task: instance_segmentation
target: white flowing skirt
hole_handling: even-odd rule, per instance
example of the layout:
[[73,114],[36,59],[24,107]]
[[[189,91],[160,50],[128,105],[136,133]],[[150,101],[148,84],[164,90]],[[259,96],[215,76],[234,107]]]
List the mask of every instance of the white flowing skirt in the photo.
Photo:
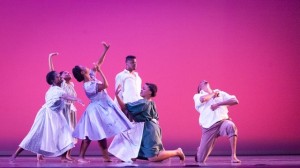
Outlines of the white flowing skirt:
[[111,137],[116,135],[133,127],[132,124],[120,109],[111,101],[107,100],[108,101],[99,101],[91,102],[87,107],[85,111],[77,124],[73,133],[73,138],[84,139],[87,137],[91,140],[99,140]]
[[144,122],[135,122],[132,124],[135,126],[131,129],[126,131],[121,133],[121,134],[115,136],[108,149],[108,153],[109,152],[121,160],[125,162],[132,162],[131,158],[137,158],[141,144],[142,136],[143,136]]
[[66,120],[61,111],[57,112],[51,110],[44,105],[39,111],[29,132],[20,144],[19,146],[24,149],[33,152],[37,154],[41,154],[47,157],[55,157],[61,155],[70,149],[74,147],[72,133],[70,128]]

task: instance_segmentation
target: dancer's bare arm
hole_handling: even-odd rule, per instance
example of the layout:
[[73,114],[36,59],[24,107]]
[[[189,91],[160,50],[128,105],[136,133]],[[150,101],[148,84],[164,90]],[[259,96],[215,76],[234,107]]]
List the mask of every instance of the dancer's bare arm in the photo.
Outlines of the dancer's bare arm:
[[52,57],[58,55],[57,51],[56,53],[50,53],[48,58],[49,68],[50,71],[54,71],[54,67]]
[[119,85],[116,90],[115,93],[115,95],[119,105],[120,105],[121,110],[124,112],[126,111],[125,103],[123,102],[119,96],[119,94],[121,90],[121,85]]

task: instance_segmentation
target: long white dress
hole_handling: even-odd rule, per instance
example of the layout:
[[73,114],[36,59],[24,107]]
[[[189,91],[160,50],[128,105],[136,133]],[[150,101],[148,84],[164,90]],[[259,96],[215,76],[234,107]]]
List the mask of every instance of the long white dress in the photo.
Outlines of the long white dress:
[[70,149],[74,147],[72,133],[65,118],[62,113],[62,110],[64,106],[64,101],[60,98],[65,92],[60,87],[56,86],[51,86],[47,92],[45,97],[46,103],[42,107],[37,114],[31,129],[19,146],[24,149],[35,153],[43,155],[47,157],[55,157],[61,155]]
[[117,105],[113,101],[109,96],[105,90],[99,92],[97,91],[98,85],[100,81],[93,80],[84,83],[84,89],[87,96],[91,101],[77,124],[73,133],[73,138],[84,139],[87,137],[91,140],[99,140],[111,137],[116,135],[122,132],[132,128],[132,124],[131,123]]

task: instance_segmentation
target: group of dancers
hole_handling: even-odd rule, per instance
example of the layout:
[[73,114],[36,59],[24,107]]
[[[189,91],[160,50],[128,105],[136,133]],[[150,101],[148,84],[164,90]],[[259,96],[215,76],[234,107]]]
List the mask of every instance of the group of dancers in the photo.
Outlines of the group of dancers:
[[[15,153],[11,156],[10,161],[14,162],[21,152],[25,150],[35,153],[39,162],[46,157],[61,157],[61,161],[66,162],[72,162],[76,160],[71,156],[71,150],[80,139],[81,142],[79,157],[76,161],[80,163],[84,163],[91,162],[84,157],[91,141],[97,141],[102,152],[104,162],[111,162],[110,153],[124,162],[131,162],[137,159],[143,159],[155,162],[162,161],[171,157],[177,156],[182,162],[186,159],[181,147],[174,150],[165,150],[162,143],[161,129],[158,123],[158,115],[155,104],[151,99],[156,96],[157,90],[157,86],[152,83],[145,83],[141,89],[141,80],[136,71],[136,60],[135,56],[126,56],[126,69],[116,76],[115,102],[107,93],[108,82],[101,68],[110,46],[103,41],[104,51],[97,62],[91,69],[81,65],[76,65],[72,70],[73,75],[78,82],[83,82],[83,87],[86,95],[90,101],[77,124],[76,108],[74,104],[76,102],[83,104],[76,94],[70,73],[66,71],[56,72],[53,65],[52,57],[59,54],[55,53],[49,54],[49,63],[50,71],[46,76],[46,80],[50,87],[46,93],[45,98],[45,103],[38,112],[30,130],[20,144]],[[108,148],[107,139],[111,137],[114,137]],[[100,77],[100,80],[96,77],[98,73]]]
[[[73,102],[83,103],[77,96],[74,85],[71,81],[71,76],[69,72],[65,71],[57,73],[54,69],[52,57],[59,54],[55,53],[49,54],[49,63],[50,71],[46,76],[46,80],[50,87],[46,93],[45,98],[45,103],[38,112],[30,131],[25,137],[14,154],[11,156],[10,161],[14,162],[16,158],[22,151],[27,150],[37,154],[37,161],[43,160],[46,157],[55,157],[60,156],[62,161],[67,162],[72,162],[76,159],[71,158],[71,150],[79,138],[81,142],[79,157],[76,162],[83,163],[91,162],[84,157],[91,141],[97,141],[102,152],[104,162],[111,162],[110,154],[125,162],[130,162],[140,159],[148,160],[154,162],[162,161],[171,157],[179,157],[180,161],[185,161],[185,155],[181,148],[170,150],[165,150],[162,143],[162,138],[161,129],[158,122],[159,119],[155,103],[151,100],[156,96],[157,90],[157,86],[152,83],[145,83],[142,87],[142,81],[139,75],[136,71],[136,57],[131,55],[127,56],[125,61],[126,65],[126,69],[116,75],[115,92],[115,98],[114,102],[107,93],[108,82],[101,68],[110,45],[102,42],[104,49],[103,53],[91,69],[81,65],[76,65],[72,70],[73,75],[78,82],[83,82],[83,86],[86,96],[90,99],[89,103],[77,124],[76,113],[76,109]],[[209,81],[203,80],[199,83],[197,92],[194,96],[195,108],[200,114],[199,123],[202,129],[201,141],[195,156],[195,161],[201,163],[205,163],[213,148],[217,138],[221,136],[225,136],[229,138],[231,149],[231,163],[241,163],[236,154],[237,138],[237,127],[229,117],[227,107],[238,104],[237,97],[217,89],[211,89]],[[108,148],[107,139],[107,138],[114,137]],[[100,80],[95,76],[100,74]]]

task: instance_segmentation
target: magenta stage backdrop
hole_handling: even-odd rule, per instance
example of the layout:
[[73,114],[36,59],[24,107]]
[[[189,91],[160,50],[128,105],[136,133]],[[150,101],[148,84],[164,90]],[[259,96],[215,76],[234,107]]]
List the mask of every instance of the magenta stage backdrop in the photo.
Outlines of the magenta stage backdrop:
[[[155,100],[159,112],[165,148],[170,149],[180,147],[188,154],[194,154],[200,141],[201,130],[198,121],[199,114],[194,109],[193,96],[200,80],[205,79],[211,82],[211,87],[220,89],[237,96],[240,104],[229,109],[231,118],[235,121],[239,131],[238,148],[238,155],[265,154],[300,154],[300,132],[297,124],[300,120],[299,98],[300,94],[300,0],[220,0],[216,1],[188,0],[115,0],[107,1],[99,0],[0,0],[0,49],[1,87],[0,105],[1,109],[0,126],[1,141],[0,150],[3,155],[12,153],[30,129],[37,112],[44,102],[45,93],[49,87],[46,83],[45,76],[48,71],[48,53],[59,52],[59,56],[54,57],[55,70],[71,70],[74,65],[79,64],[90,66],[97,60],[103,50],[101,41],[105,41],[112,45],[102,68],[109,82],[108,94],[113,97],[115,75],[125,68],[124,59],[129,54],[136,55],[138,63],[137,69],[144,82],[152,82],[157,84],[159,89]],[[214,150],[213,154],[230,154],[229,143],[226,138],[220,138]],[[78,95],[87,104],[88,100],[84,94],[82,84],[73,79]],[[88,150],[89,154],[100,154],[98,146],[94,145]],[[85,109],[77,103],[79,118]],[[75,148],[77,152],[80,145],[78,144]]]

